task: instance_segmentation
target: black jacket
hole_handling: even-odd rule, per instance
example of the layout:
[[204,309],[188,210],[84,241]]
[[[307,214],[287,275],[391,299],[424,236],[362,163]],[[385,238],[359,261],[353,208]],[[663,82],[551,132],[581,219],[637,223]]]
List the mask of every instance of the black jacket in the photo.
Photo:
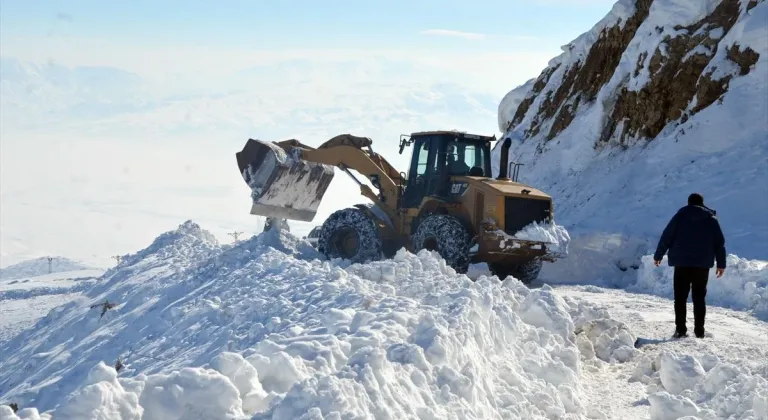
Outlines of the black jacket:
[[710,269],[715,261],[718,268],[726,268],[725,258],[726,254],[724,237],[715,211],[703,206],[687,205],[679,210],[670,221],[664,230],[659,241],[654,257],[654,261],[661,261],[664,254],[668,251],[668,265],[673,266],[705,267]]

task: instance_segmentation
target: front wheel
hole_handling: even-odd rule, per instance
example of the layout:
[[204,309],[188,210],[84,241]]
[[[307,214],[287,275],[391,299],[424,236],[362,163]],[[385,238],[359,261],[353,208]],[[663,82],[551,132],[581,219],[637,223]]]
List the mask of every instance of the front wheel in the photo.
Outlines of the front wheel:
[[466,227],[456,217],[445,214],[434,214],[426,217],[418,226],[412,238],[412,247],[416,253],[423,249],[427,249],[431,251],[437,251],[442,258],[446,260],[446,263],[459,273],[467,273],[470,261],[470,250],[472,238]]
[[356,208],[349,208],[336,211],[325,221],[320,229],[317,242],[317,249],[329,259],[338,258],[346,259],[356,263],[363,263],[381,259],[382,251],[382,241],[374,220],[365,212]]
[[488,264],[491,272],[503,281],[510,275],[516,278],[525,284],[529,284],[536,280],[538,277],[543,264],[542,260],[535,259],[528,262],[520,264],[514,264],[494,263]]

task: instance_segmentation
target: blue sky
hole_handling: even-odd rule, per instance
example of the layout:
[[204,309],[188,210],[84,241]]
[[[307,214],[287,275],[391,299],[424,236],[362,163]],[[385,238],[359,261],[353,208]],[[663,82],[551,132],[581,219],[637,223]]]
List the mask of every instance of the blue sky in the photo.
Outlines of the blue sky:
[[[2,0],[2,38],[61,36],[96,38],[135,45],[154,44],[272,48],[359,47],[372,48],[402,46],[414,47],[491,49],[500,47],[519,37],[534,37],[543,42],[561,45],[588,29],[610,10],[614,0],[487,0],[477,1],[393,0],[385,2],[338,0],[328,2],[283,0],[257,1],[232,0],[219,2],[186,0],[138,1],[122,2],[86,0],[72,1]],[[420,32],[436,29],[487,35],[483,40],[472,40],[454,36],[423,36]]]

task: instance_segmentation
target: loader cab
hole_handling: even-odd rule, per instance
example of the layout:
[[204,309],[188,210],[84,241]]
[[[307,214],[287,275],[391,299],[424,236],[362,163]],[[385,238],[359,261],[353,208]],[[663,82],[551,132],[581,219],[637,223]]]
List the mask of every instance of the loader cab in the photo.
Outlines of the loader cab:
[[461,195],[466,189],[466,183],[451,183],[452,177],[467,176],[491,177],[490,142],[495,138],[484,136],[478,136],[457,132],[427,132],[411,134],[409,142],[413,144],[413,149],[407,182],[403,195],[403,208],[413,208],[419,206],[425,196],[435,196],[445,199],[450,199]]

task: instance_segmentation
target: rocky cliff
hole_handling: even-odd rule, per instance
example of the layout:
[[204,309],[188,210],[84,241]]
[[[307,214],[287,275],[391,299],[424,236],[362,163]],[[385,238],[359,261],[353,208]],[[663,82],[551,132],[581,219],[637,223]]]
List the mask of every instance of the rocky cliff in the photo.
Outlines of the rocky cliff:
[[[616,235],[636,247],[652,247],[668,219],[694,190],[703,193],[707,204],[716,208],[729,238],[730,249],[759,258],[768,258],[768,146],[768,3],[764,0],[619,0],[607,15],[590,30],[561,48],[564,53],[553,59],[540,75],[506,94],[499,107],[499,130],[513,140],[509,161],[523,163],[520,180],[548,190],[555,198],[557,219],[575,231],[594,232]],[[493,151],[497,158],[500,146]]]
[[[689,118],[722,98],[733,78],[748,75],[762,55],[750,45],[750,40],[743,39],[745,26],[752,14],[752,10],[765,0],[622,0],[617,3],[609,14],[590,31],[563,47],[564,53],[550,62],[548,67],[534,80],[508,94],[499,108],[500,130],[521,129],[525,138],[537,137],[552,140],[571,124],[580,108],[596,106],[602,111],[601,130],[595,141],[601,143],[612,142],[627,144],[640,139],[654,139],[669,123],[683,123]],[[751,22],[754,27],[767,22]]]

